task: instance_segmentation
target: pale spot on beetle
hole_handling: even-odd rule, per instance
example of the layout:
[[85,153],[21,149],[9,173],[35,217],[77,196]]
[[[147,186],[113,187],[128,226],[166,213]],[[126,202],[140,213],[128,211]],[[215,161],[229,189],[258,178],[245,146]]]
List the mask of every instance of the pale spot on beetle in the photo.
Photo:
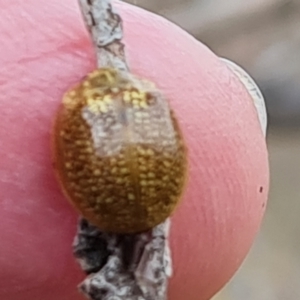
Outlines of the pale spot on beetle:
[[115,166],[114,168],[111,169],[111,174],[116,174],[118,170]]
[[95,169],[93,172],[93,173],[95,176],[99,176],[101,173],[102,172],[98,169]]
[[129,201],[130,200],[134,200],[135,199],[135,195],[133,193],[129,193],[128,196]]
[[140,183],[141,186],[146,186],[147,185],[147,181],[145,180],[141,180]]
[[66,162],[65,165],[66,169],[71,169],[72,168],[72,164],[70,162]]
[[164,166],[169,167],[171,166],[170,162],[165,160],[164,159],[163,164]]
[[130,171],[126,168],[121,168],[120,171],[121,174],[128,174],[129,172]]

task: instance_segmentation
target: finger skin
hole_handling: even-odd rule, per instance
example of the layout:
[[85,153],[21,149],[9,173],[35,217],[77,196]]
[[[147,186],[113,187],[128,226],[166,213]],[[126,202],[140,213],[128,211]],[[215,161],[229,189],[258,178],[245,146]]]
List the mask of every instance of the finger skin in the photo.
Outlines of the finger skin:
[[[243,86],[224,64],[207,48],[174,25],[161,18],[129,5],[117,3],[124,20],[125,40],[128,59],[132,72],[154,81],[166,95],[180,122],[188,148],[189,176],[187,187],[182,202],[173,217],[171,237],[171,246],[174,262],[174,275],[170,282],[169,300],[207,300],[227,282],[240,265],[248,251],[259,228],[264,211],[268,192],[268,163],[266,147],[252,100]],[[95,67],[94,53],[76,1],[0,0],[0,33],[1,37],[0,58],[0,215],[0,300],[30,300],[34,299],[53,300],[84,299],[77,292],[75,287],[83,277],[71,254],[71,244],[76,228],[77,215],[63,196],[55,179],[51,165],[50,138],[53,119],[64,92]]]

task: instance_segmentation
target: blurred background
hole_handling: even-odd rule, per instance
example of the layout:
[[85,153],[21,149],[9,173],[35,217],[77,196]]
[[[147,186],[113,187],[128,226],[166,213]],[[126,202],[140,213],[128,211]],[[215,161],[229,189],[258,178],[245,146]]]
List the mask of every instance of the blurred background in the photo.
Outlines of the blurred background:
[[237,0],[132,0],[127,1],[162,15],[179,25],[211,48],[218,55],[231,59],[247,70],[257,82],[265,96],[269,117],[269,128],[267,140],[270,155],[271,175],[271,187],[268,207],[261,231],[252,250],[242,267],[232,280],[213,300],[300,300],[300,114],[300,0],[253,0],[249,1]]

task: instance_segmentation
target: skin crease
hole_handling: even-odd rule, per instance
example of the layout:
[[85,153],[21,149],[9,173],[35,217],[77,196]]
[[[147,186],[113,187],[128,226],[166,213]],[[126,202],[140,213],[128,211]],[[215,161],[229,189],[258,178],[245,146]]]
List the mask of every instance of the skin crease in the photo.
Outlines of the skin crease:
[[[268,192],[268,163],[266,146],[252,101],[244,87],[230,70],[207,48],[176,26],[159,17],[132,6],[118,3],[118,8],[124,20],[126,50],[131,71],[154,81],[168,98],[180,122],[189,151],[189,179],[182,203],[174,214],[171,233],[171,246],[174,263],[174,276],[171,280],[169,290],[169,300],[207,300],[219,290],[231,277],[240,265],[248,251],[259,228],[264,211]],[[76,286],[84,276],[71,255],[71,244],[76,228],[77,214],[62,195],[54,176],[51,165],[50,136],[53,119],[64,92],[75,84],[87,73],[95,68],[93,49],[79,12],[76,0],[64,0],[40,1],[0,0],[0,33],[1,37],[0,58],[0,105],[1,109],[0,132],[0,300],[30,300],[34,299],[53,300],[79,300],[84,298],[77,293]]]

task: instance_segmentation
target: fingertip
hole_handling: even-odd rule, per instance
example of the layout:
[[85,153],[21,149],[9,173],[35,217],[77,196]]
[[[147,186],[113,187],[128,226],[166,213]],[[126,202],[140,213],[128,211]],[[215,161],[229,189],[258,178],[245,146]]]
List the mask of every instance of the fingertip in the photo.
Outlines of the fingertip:
[[[189,151],[189,182],[182,204],[174,215],[171,239],[175,273],[170,286],[170,300],[182,299],[197,300],[209,298],[232,276],[246,254],[258,229],[263,213],[261,206],[266,200],[268,187],[267,164],[267,154],[263,138],[259,134],[259,124],[249,95],[243,86],[207,47],[197,41],[181,29],[162,18],[124,3],[118,3],[118,8],[124,18],[125,42],[132,71],[155,82],[168,98],[181,124]],[[9,12],[9,19],[4,11],[0,12],[0,28],[5,28],[6,34],[0,52],[1,65],[0,78],[5,83],[0,86],[3,117],[0,121],[0,134],[4,145],[0,150],[0,156],[6,160],[2,165],[0,188],[10,202],[10,208],[18,209],[18,213],[2,209],[1,212],[19,228],[27,228],[15,245],[20,245],[27,240],[32,241],[29,250],[18,258],[22,263],[23,269],[5,269],[0,294],[4,297],[9,297],[3,290],[17,278],[21,293],[11,299],[31,299],[39,294],[53,289],[57,299],[66,299],[68,295],[73,295],[80,273],[73,262],[70,245],[76,224],[75,214],[68,205],[55,182],[50,159],[50,133],[54,115],[64,92],[96,65],[92,47],[80,16],[78,7],[71,0],[42,3],[37,0],[24,1],[18,10],[19,1],[12,0],[6,7]],[[46,285],[34,286],[30,284],[35,274],[47,274]],[[34,249],[43,249],[43,255],[38,262],[31,255]],[[9,248],[14,242],[6,240],[5,256],[10,257]],[[31,228],[40,228],[44,235],[40,238]],[[24,298],[21,292],[30,286],[31,291]],[[264,187],[264,193],[258,193],[260,185]],[[14,39],[15,32],[23,32]],[[14,277],[14,272],[19,272],[20,277]],[[31,270],[30,276],[26,277],[27,270]]]

